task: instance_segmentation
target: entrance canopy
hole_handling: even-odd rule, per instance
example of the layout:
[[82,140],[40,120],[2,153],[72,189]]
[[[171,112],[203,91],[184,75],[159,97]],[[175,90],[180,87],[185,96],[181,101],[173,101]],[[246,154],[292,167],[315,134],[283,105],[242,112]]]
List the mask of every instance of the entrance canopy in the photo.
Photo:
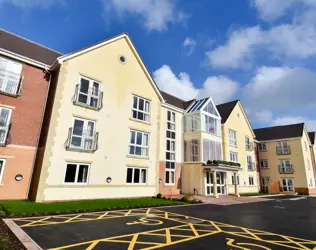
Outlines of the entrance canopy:
[[202,168],[205,169],[215,171],[234,172],[238,173],[237,172],[242,170],[242,168],[240,167],[234,166],[222,165],[218,164],[220,165],[202,165]]

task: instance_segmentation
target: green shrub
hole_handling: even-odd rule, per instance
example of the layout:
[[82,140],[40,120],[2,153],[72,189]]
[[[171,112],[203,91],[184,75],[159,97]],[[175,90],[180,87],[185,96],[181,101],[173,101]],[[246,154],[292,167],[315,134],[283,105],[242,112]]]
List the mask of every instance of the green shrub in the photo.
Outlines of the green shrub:
[[158,193],[157,196],[157,198],[161,199],[162,196],[161,193]]
[[182,197],[181,199],[182,200],[180,201],[187,202],[189,201],[188,196],[186,196],[186,195]]

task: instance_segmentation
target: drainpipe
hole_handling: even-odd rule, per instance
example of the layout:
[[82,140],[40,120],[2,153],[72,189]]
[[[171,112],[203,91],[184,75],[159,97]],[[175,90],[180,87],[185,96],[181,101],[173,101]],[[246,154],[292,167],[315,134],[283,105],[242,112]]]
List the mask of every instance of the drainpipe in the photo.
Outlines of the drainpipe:
[[49,74],[49,79],[47,91],[45,101],[44,108],[41,121],[40,128],[37,139],[35,154],[32,165],[31,173],[30,174],[28,186],[26,194],[27,199],[29,198],[29,194],[32,180],[34,170],[37,156],[40,139],[42,129],[44,118],[46,112],[46,108],[49,94],[50,86],[52,77],[52,73],[50,72],[48,67],[46,65],[44,72],[44,73]]

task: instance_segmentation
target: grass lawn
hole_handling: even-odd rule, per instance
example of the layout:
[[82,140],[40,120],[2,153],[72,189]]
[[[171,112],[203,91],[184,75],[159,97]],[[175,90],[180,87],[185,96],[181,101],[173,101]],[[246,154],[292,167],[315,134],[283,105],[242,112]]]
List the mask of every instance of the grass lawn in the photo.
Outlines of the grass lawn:
[[3,208],[7,215],[33,215],[51,213],[62,213],[88,211],[107,209],[123,209],[135,207],[157,206],[162,205],[173,205],[188,204],[181,201],[160,199],[154,198],[136,198],[134,199],[118,199],[96,200],[77,201],[65,202],[43,203],[37,203],[30,201],[26,200],[0,201],[0,204]]
[[271,195],[268,193],[242,193],[244,194],[240,194],[240,196],[260,196]]

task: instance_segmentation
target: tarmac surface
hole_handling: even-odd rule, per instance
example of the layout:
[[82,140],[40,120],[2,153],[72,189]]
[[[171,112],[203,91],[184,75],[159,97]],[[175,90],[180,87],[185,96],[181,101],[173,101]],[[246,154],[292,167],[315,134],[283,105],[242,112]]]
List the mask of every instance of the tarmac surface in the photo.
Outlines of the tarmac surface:
[[147,249],[229,249],[307,249],[316,250],[316,198],[308,197],[290,197],[262,202],[226,206],[212,205],[213,204],[155,208],[149,208],[67,215],[63,215],[13,219],[14,225],[24,231],[26,238],[31,238],[39,249],[67,249],[78,250],[85,249],[89,250],[110,249],[118,250]]

